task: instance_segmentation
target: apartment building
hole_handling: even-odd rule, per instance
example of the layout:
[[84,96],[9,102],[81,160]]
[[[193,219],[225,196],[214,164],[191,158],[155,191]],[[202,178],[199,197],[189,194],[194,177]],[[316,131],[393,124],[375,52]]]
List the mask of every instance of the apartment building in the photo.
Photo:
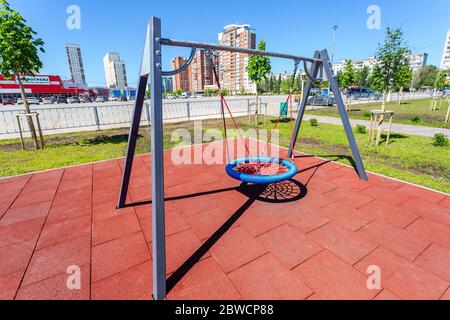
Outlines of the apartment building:
[[446,70],[450,69],[450,28],[447,33],[443,51],[440,67],[441,70]]
[[173,78],[171,77],[164,77],[162,78],[163,92],[165,93],[169,92],[173,92],[174,91],[173,86]]
[[109,89],[110,88],[124,89],[128,86],[127,79],[125,62],[122,61],[118,53],[110,52],[105,55],[103,59],[105,73],[106,83]]
[[200,93],[205,91],[205,87],[209,88],[215,85],[215,79],[212,62],[213,64],[215,60],[213,57],[213,63],[211,60],[206,54],[204,50],[196,51],[196,54],[189,68],[190,84],[190,88],[191,92],[196,93]]
[[[243,92],[254,93],[256,92],[256,85],[250,80],[246,71],[249,56],[247,54],[232,52],[225,52],[221,51],[219,54],[219,72],[223,88],[227,89],[231,94],[235,94]],[[232,24],[225,27],[223,32],[219,33],[218,38],[219,44],[236,47],[255,49],[256,47],[256,32],[248,25],[242,25]]]
[[[410,55],[409,58],[410,66],[413,71],[415,71],[421,68],[427,64],[428,57],[428,53],[416,53]],[[364,60],[357,60],[353,61],[354,68],[358,70],[364,67],[369,67],[367,68],[371,69],[379,62],[375,56],[370,56]],[[333,69],[336,74],[343,71],[348,61],[344,59],[333,65]]]
[[[190,82],[190,69],[192,68],[188,68],[188,69],[177,74],[173,77],[173,86],[174,90],[178,90],[180,89],[184,92],[189,92],[191,91]],[[171,62],[173,71],[174,70],[178,69],[185,63],[186,59],[184,58],[179,56],[174,58]]]
[[67,59],[71,78],[75,83],[86,84],[86,80],[84,66],[80,46],[76,44],[66,44],[65,48],[66,50]]

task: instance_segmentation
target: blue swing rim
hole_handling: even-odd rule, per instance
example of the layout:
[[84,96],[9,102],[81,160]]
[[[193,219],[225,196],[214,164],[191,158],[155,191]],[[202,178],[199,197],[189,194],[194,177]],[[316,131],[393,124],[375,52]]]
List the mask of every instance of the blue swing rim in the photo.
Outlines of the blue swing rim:
[[[264,157],[260,156],[256,157],[243,158],[235,160],[229,163],[226,167],[226,171],[229,176],[234,179],[243,182],[247,183],[251,183],[260,185],[264,185],[281,182],[289,180],[295,176],[298,172],[297,168],[294,163],[287,160],[282,159],[273,157]],[[281,165],[286,167],[288,170],[287,172],[280,174],[264,176],[253,175],[240,173],[233,169],[240,164],[251,163],[251,162],[268,163],[272,163]]]

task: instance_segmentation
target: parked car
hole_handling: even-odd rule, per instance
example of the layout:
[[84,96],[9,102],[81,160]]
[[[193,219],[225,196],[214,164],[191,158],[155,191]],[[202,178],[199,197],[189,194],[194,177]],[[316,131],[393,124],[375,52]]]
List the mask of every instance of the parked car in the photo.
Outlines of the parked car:
[[121,100],[120,99],[119,97],[111,96],[110,98],[109,96],[109,101],[113,102],[117,102]]
[[307,101],[307,105],[318,106],[332,106],[336,104],[336,101],[334,97],[328,96],[319,95],[315,96],[310,96]]
[[369,88],[351,87],[353,88],[348,88],[346,93],[345,91],[345,93],[349,95],[350,99],[356,100],[361,99],[365,99],[378,100],[382,97],[381,96],[380,94],[373,91],[373,90]]
[[80,99],[78,97],[74,96],[73,97],[69,97],[67,100],[67,103],[70,104],[80,103]]
[[169,94],[165,97],[169,100],[173,100],[177,99],[176,95],[170,94]]
[[42,103],[45,104],[51,104],[55,103],[55,99],[52,97],[45,97],[42,99]]
[[12,99],[10,98],[4,98],[1,103],[3,105],[13,105],[14,103]]
[[120,102],[127,102],[128,100],[126,96],[121,96],[119,99]]
[[[27,97],[27,101],[29,105],[38,105],[40,104],[38,99],[34,97]],[[22,98],[20,98],[17,100],[17,104],[20,105],[24,104],[24,102]]]
[[92,103],[92,100],[89,96],[85,96],[81,98],[81,102],[84,103]]
[[107,102],[108,100],[107,98],[102,96],[98,96],[95,101],[96,102]]
[[61,96],[62,97],[58,97],[56,103],[59,104],[66,104],[68,103],[66,98]]

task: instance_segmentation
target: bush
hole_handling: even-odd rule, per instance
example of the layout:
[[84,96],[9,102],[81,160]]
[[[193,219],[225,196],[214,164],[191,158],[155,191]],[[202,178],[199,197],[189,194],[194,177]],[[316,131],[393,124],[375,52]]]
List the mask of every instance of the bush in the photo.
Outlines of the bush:
[[421,120],[420,116],[417,115],[415,116],[410,120],[414,123],[420,123],[421,121]]
[[369,118],[371,118],[371,114],[372,116],[371,112],[365,112],[364,115],[364,117]]
[[318,120],[314,118],[313,118],[309,120],[311,126],[316,127],[318,126]]
[[443,134],[441,133],[439,133],[435,135],[433,141],[433,145],[438,147],[442,147],[447,146],[449,145],[449,141],[447,137]]
[[361,134],[365,134],[367,133],[367,129],[366,126],[357,124],[356,129],[356,133]]

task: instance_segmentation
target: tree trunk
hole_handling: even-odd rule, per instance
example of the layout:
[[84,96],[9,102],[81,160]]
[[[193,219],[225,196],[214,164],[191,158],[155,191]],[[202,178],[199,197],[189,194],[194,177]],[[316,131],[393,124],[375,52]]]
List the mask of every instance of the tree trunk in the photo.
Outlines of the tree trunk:
[[399,94],[397,101],[397,104],[401,105],[403,100],[403,92],[404,88],[402,87],[400,87]]
[[[35,146],[36,150],[40,149],[39,148],[39,145],[37,137],[36,131],[32,117],[27,116],[26,118],[30,130],[31,136]],[[25,112],[26,114],[30,114],[31,112],[24,88],[19,76],[17,76],[19,80],[18,80],[22,98],[23,100]]]
[[255,112],[255,126],[258,126],[259,122],[258,122],[259,100],[259,93],[257,88],[256,95]]
[[[384,120],[384,115],[382,115],[381,114],[380,119],[377,125],[377,130],[376,145],[379,145],[380,143],[382,131],[382,127]],[[384,112],[386,108],[386,105],[388,96],[388,92],[386,89],[383,93],[383,99],[382,104],[381,111]]]

